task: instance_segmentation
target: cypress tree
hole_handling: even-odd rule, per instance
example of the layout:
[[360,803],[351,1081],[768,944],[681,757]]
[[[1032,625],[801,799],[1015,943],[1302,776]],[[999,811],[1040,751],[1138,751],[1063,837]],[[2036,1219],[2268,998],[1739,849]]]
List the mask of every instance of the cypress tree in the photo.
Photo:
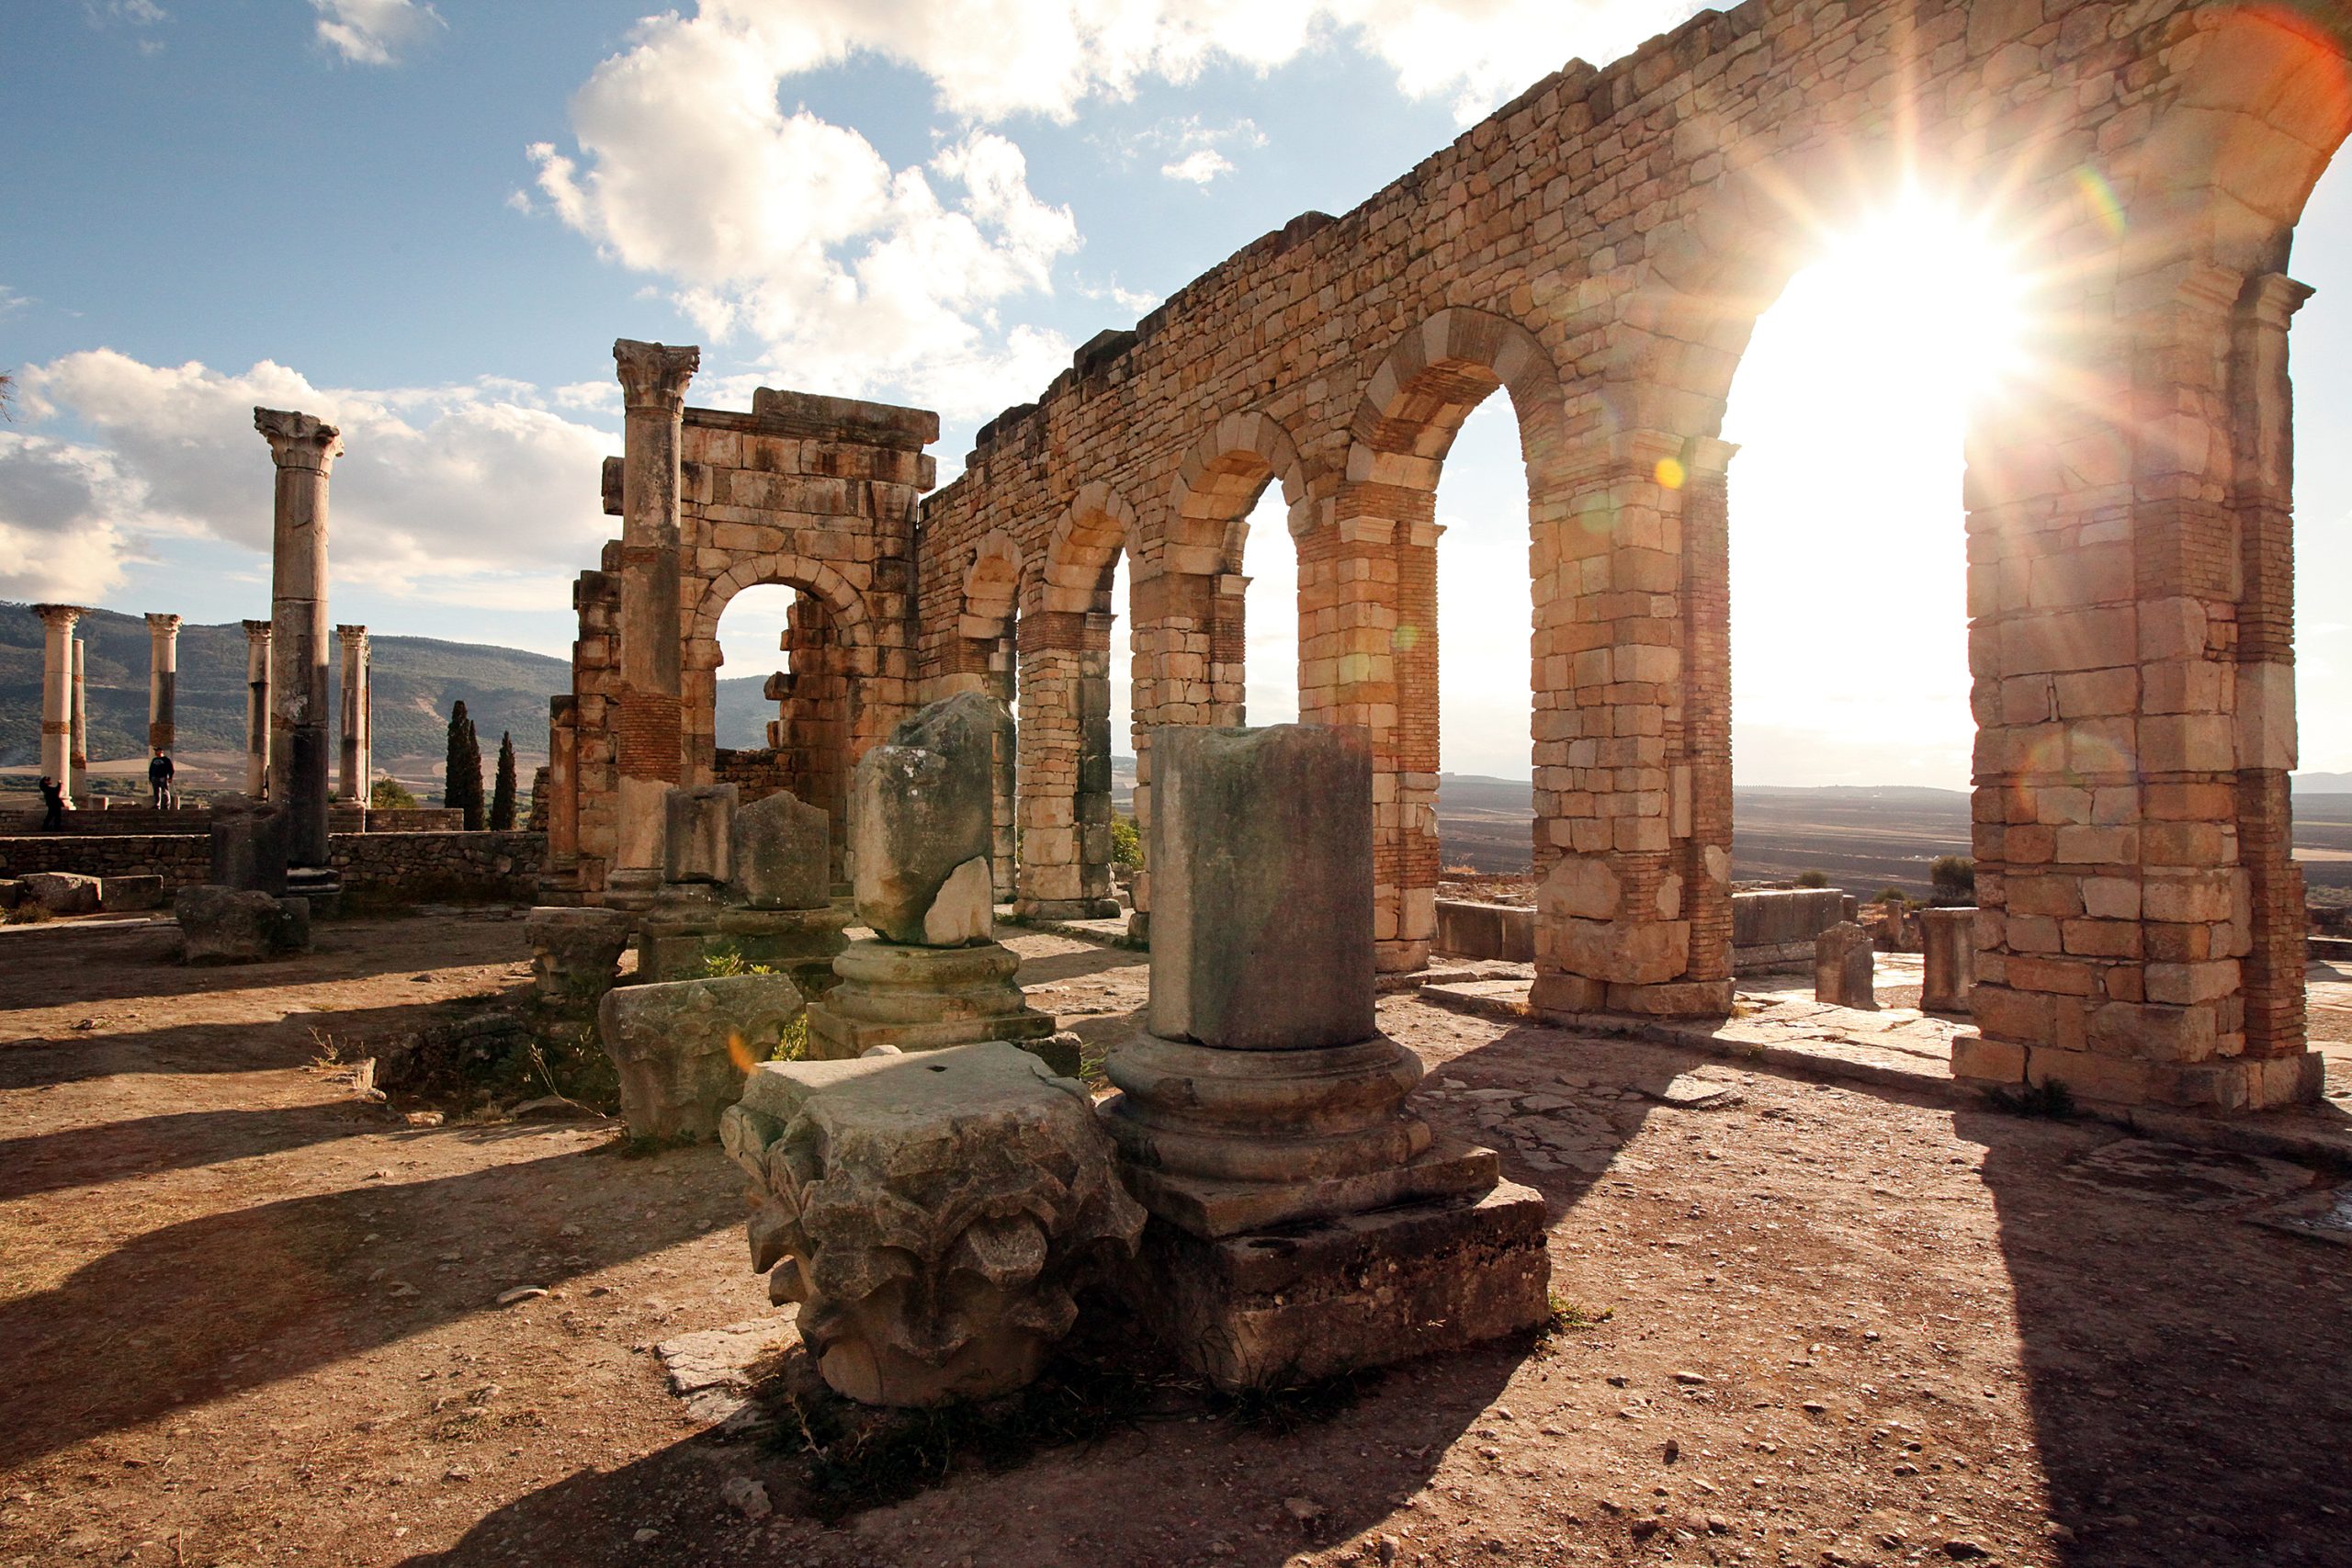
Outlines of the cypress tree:
[[454,704],[449,723],[445,767],[444,807],[463,811],[463,827],[468,830],[479,830],[484,826],[483,795],[481,755],[475,727],[461,700]]
[[489,811],[489,827],[495,831],[511,831],[515,824],[517,792],[516,761],[510,733],[503,732],[496,765],[494,789]]

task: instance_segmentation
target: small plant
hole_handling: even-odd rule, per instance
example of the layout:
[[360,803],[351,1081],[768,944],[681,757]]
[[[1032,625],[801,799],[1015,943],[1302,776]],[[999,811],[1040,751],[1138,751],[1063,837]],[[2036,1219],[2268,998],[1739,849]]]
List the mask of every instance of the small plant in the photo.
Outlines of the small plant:
[[1973,861],[1968,857],[1958,855],[1939,856],[1931,863],[1929,875],[1936,900],[1939,905],[1959,906],[1972,902],[1975,894]]
[[1141,870],[1145,865],[1145,849],[1138,824],[1133,817],[1114,815],[1111,823],[1112,856],[1114,864]]
[[1815,889],[1826,888],[1829,885],[1829,878],[1826,873],[1819,870],[1806,870],[1798,874],[1793,880],[1794,886],[1799,888]]
[[1901,888],[1891,885],[1882,888],[1876,896],[1874,901],[1884,904],[1907,904],[1909,900],[1908,895]]
[[1378,1380],[1377,1371],[1361,1371],[1296,1381],[1283,1373],[1229,1393],[1211,1392],[1211,1409],[1244,1427],[1279,1436],[1330,1421],[1358,1403]]
[[785,1025],[777,1044],[767,1059],[773,1061],[800,1061],[808,1059],[809,1038],[808,1015],[805,1010],[796,1015]]
[[6,911],[4,923],[7,925],[25,925],[44,923],[54,918],[53,913],[47,906],[28,898],[17,907]]
[[1548,1316],[1534,1331],[1534,1343],[1540,1347],[1548,1346],[1564,1334],[1591,1331],[1614,1317],[1613,1308],[1592,1308],[1569,1301],[1556,1292],[1547,1293]]
[[2021,1117],[2071,1121],[2079,1111],[2073,1092],[2064,1081],[2053,1077],[2015,1089],[1993,1088],[1985,1091],[1987,1100],[1996,1109]]
[[419,804],[416,796],[396,780],[389,776],[376,778],[370,787],[370,807],[376,809],[415,809]]

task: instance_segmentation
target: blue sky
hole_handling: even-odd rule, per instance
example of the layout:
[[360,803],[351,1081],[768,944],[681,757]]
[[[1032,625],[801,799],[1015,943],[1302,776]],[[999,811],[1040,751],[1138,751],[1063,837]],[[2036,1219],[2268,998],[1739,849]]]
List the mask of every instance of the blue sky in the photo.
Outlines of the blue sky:
[[[695,400],[741,405],[756,383],[919,402],[943,411],[942,467],[952,473],[979,421],[1034,394],[1089,334],[1128,322],[1207,266],[1303,209],[1345,210],[1571,52],[1605,60],[1690,10],[1668,0],[1137,0],[1116,10],[1058,0],[999,0],[983,24],[953,0],[706,0],[650,22],[645,0],[43,0],[0,8],[0,87],[20,135],[0,174],[0,364],[21,378],[17,422],[0,428],[0,597],[57,597],[217,622],[266,613],[269,468],[249,407],[281,402],[340,418],[351,450],[336,470],[334,615],[379,630],[565,651],[571,580],[605,538],[594,466],[617,442],[609,344],[618,335],[706,344]],[[1884,322],[1856,320],[1829,286],[1794,288],[1759,333],[1734,405],[1738,762],[1744,783],[1965,783],[1968,732],[1960,604],[1956,419],[1927,378],[1911,411],[1883,395]],[[2352,626],[2324,587],[2345,580],[2352,454],[2307,439],[2302,477],[2305,765],[2352,769]],[[1447,767],[1525,774],[1525,622],[1442,590]],[[1442,582],[1524,582],[1523,503],[1508,417],[1490,406],[1466,429],[1441,489]],[[2320,288],[2295,342],[2305,430],[2344,429],[2352,400],[2352,191],[2324,185],[2298,249],[2297,275]],[[1252,717],[1287,717],[1286,562],[1252,559]],[[722,629],[739,673],[770,667],[780,604],[746,595]],[[1843,382],[1879,392],[1824,406]]]

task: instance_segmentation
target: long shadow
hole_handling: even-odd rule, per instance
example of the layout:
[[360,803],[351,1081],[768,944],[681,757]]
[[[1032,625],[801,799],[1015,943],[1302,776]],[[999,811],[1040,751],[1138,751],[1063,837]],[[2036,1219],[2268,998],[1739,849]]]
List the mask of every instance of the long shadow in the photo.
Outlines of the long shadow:
[[[933,1487],[891,1507],[888,1535],[847,1522],[829,1529],[812,1518],[798,1460],[783,1448],[746,1442],[725,1455],[709,1433],[687,1438],[608,1472],[581,1471],[490,1513],[448,1550],[406,1559],[407,1568],[470,1568],[487,1564],[624,1562],[672,1568],[745,1561],[851,1562],[868,1568],[897,1564],[1082,1562],[1101,1568],[1186,1568],[1210,1560],[1241,1568],[1283,1568],[1305,1551],[1346,1540],[1390,1516],[1396,1500],[1428,1484],[1451,1450],[1488,1414],[1528,1353],[1524,1343],[1504,1343],[1390,1370],[1352,1405],[1326,1421],[1278,1433],[1247,1429],[1190,1398],[1089,1445],[1046,1450],[1002,1472],[968,1457]],[[718,1477],[731,1471],[761,1478],[780,1517],[763,1541],[722,1498]],[[1241,1521],[1284,1517],[1284,1497],[1311,1495],[1329,1511],[1295,1533],[1256,1534]],[[973,1537],[970,1490],[989,1488],[986,1536]]]
[[320,1105],[288,1108],[197,1111],[131,1119],[0,1140],[0,1201],[272,1153],[385,1129],[381,1120],[362,1120],[352,1106]]
[[[180,963],[177,928],[163,925],[84,928],[17,951],[2,948],[17,976],[37,975],[40,987],[37,1005],[63,1006],[222,993],[296,983],[309,985],[370,977],[397,972],[526,959],[520,923],[512,925],[514,952],[503,959],[485,958],[479,951],[481,937],[469,921],[443,926],[424,920],[323,921],[313,927],[313,950],[307,954],[235,965],[190,965]],[[390,953],[377,937],[387,928],[424,934],[447,934],[447,941]]]
[[2062,1554],[2069,1565],[2343,1563],[2352,1552],[2352,1370],[2345,1348],[2352,1343],[2352,1251],[2254,1224],[2225,1209],[2191,1208],[2192,1189],[2132,1195],[2069,1179],[2067,1160],[2103,1140],[2073,1128],[1985,1112],[1962,1112],[1958,1132],[1981,1145],[2014,1295],[2030,1410],[2053,1519],[2073,1533]]
[[0,1043],[0,1090],[28,1089],[128,1074],[200,1074],[244,1072],[300,1066],[319,1055],[322,1047],[312,1030],[331,1036],[345,1059],[367,1054],[369,1042],[509,1003],[510,993],[499,992],[369,1008],[309,1010],[266,1021],[192,1022],[147,1031],[40,1036]]
[[[513,1258],[538,1254],[529,1284],[549,1285],[741,1222],[740,1182],[715,1150],[705,1147],[640,1163],[575,1150],[425,1182],[366,1186],[206,1216],[148,1233],[79,1269],[56,1288],[0,1304],[0,1470],[155,1416],[177,1404],[254,1388],[410,1337],[471,1313],[491,1311],[497,1292],[514,1285]],[[434,1260],[452,1238],[463,1239],[470,1263],[445,1271]],[[560,1227],[592,1215],[630,1216],[565,1236]],[[454,1130],[413,1137],[475,1137]]]
[[1107,947],[1023,959],[1015,979],[1023,986],[1057,983],[1093,975],[1145,966],[1148,964],[1148,954]]

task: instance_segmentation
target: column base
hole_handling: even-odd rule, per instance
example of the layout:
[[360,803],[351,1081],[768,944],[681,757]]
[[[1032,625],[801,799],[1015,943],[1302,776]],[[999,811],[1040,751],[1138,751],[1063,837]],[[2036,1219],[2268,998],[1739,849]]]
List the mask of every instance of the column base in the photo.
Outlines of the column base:
[[1476,1194],[1336,1217],[1278,1231],[1205,1239],[1157,1215],[1148,1224],[1139,1257],[1121,1282],[1130,1309],[1182,1362],[1225,1390],[1280,1386],[1418,1358],[1534,1328],[1550,1314],[1544,1201],[1530,1189],[1504,1182]]
[[2080,1099],[2126,1105],[2151,1105],[2226,1111],[2259,1111],[2317,1102],[2324,1084],[2324,1059],[2315,1051],[2272,1058],[2229,1057],[2181,1064],[1991,1039],[1965,1032],[1954,1038],[1952,1069],[1955,1080],[1982,1088],[2011,1089],[2057,1081]]
[[1014,978],[1020,957],[996,942],[958,948],[922,948],[867,939],[847,943],[831,964],[839,983],[808,1009],[810,1056],[820,1060],[854,1058],[878,1044],[917,1052],[982,1041],[1041,1042],[1057,1032],[1054,1018],[1031,1009]]

